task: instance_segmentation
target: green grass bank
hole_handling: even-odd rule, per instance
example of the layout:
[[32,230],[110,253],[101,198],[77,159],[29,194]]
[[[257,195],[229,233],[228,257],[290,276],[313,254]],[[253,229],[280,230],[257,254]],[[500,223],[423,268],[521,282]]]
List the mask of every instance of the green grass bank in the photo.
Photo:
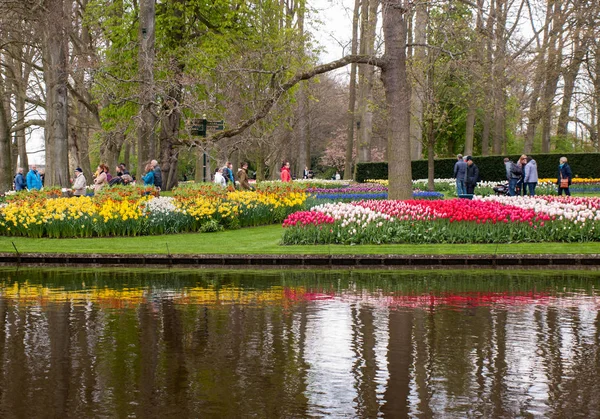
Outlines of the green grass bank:
[[37,239],[17,237],[0,237],[0,252],[14,253],[16,248],[21,253],[60,253],[83,254],[254,254],[277,255],[281,254],[350,255],[387,255],[391,254],[406,255],[421,254],[425,255],[440,254],[454,255],[459,254],[470,255],[493,254],[600,254],[600,243],[595,242],[579,243],[535,243],[495,244],[455,244],[415,245],[408,244],[345,246],[341,245],[281,246],[282,226],[272,225],[222,232],[133,237],[94,238],[72,239]]

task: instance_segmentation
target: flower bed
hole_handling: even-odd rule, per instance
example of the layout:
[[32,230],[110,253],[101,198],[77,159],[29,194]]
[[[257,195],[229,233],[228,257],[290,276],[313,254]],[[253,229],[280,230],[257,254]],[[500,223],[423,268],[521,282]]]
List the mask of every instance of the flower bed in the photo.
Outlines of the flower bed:
[[[456,197],[456,179],[452,178],[447,178],[445,179],[434,179],[434,190],[437,192],[443,193],[448,197]],[[504,180],[502,181],[491,181],[479,182],[475,190],[475,193],[480,196],[488,196],[496,194],[493,189],[496,185],[504,184],[508,185],[508,182]],[[545,179],[541,179],[538,183],[536,190],[536,195],[557,195],[557,191],[556,180],[552,181]],[[413,180],[413,188],[420,190],[424,190],[428,189],[428,179],[420,179],[418,180]],[[387,187],[390,182],[386,179],[371,179],[364,181],[370,184],[374,184]],[[595,185],[600,187],[600,184]]]
[[[310,187],[306,189],[306,193],[313,194],[316,199],[321,200],[341,202],[349,202],[357,200],[367,200],[388,199],[388,187],[378,183],[366,183],[364,184],[356,184],[343,187],[333,188],[320,188]],[[439,192],[430,192],[417,190],[413,192],[413,198],[418,199],[439,199],[445,196]]]
[[[573,178],[572,183],[570,187],[570,192],[578,194],[596,194],[600,193],[600,179],[592,178]],[[558,188],[557,187],[557,179],[556,178],[552,179],[541,179],[540,181],[546,182],[552,184],[554,189]]]
[[327,244],[438,243],[483,243],[600,241],[600,199],[581,198],[539,197],[529,198],[489,197],[482,199],[469,200],[403,201],[363,201],[349,204],[343,203],[316,206],[306,213],[320,212],[335,219],[333,224],[288,225],[284,222],[283,244]]
[[245,191],[229,191],[213,185],[193,184],[176,189],[171,197],[157,197],[153,188],[125,186],[105,189],[93,197],[67,198],[59,197],[52,198],[47,192],[31,193],[19,193],[9,197],[8,202],[0,206],[0,234],[9,236],[54,237],[130,236],[197,231],[214,231],[226,228],[233,228],[282,222],[286,216],[304,208],[308,195],[295,185],[266,185],[255,192]]
[[[359,200],[380,200],[388,198],[388,192],[374,193],[353,193],[337,192],[335,193],[320,193],[315,195],[315,199],[322,200],[348,202]],[[441,193],[437,192],[419,191],[413,191],[413,199],[440,199],[445,196]]]

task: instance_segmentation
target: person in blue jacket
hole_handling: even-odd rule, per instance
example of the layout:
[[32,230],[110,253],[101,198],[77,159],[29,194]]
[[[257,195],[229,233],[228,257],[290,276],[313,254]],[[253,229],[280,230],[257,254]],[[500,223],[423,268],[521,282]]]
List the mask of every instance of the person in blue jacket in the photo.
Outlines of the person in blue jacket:
[[19,167],[16,175],[14,179],[15,187],[15,191],[20,191],[25,190],[27,186],[25,177],[23,173],[24,169],[20,167]]
[[29,190],[38,190],[42,188],[42,183],[39,172],[38,173],[36,165],[32,165],[31,168],[26,177],[26,182],[28,191]]
[[154,179],[155,181],[154,174],[154,167],[150,164],[152,163],[148,163],[145,167],[145,170],[146,174],[142,177],[144,184],[144,186],[154,186]]

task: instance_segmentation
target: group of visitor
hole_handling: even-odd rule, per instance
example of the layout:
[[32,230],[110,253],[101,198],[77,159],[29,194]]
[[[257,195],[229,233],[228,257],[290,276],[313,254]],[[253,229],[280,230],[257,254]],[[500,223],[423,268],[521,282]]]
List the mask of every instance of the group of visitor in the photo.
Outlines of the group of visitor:
[[30,171],[24,176],[24,169],[21,167],[18,168],[17,173],[14,179],[14,185],[16,191],[28,190],[38,190],[42,189],[44,182],[44,170],[38,171],[36,165],[32,165]]
[[478,166],[474,162],[472,156],[464,156],[461,154],[457,154],[457,161],[454,166],[454,178],[456,179],[457,195],[460,197],[473,195],[478,182],[481,180]]
[[[504,158],[504,162],[508,184],[508,195],[513,196],[524,195],[535,196],[535,191],[539,180],[537,163],[532,157],[522,154],[516,162],[512,162],[509,158]],[[456,181],[457,194],[459,197],[472,194],[478,182],[480,181],[479,170],[472,160],[471,156],[464,157],[460,154],[457,154],[457,161],[454,166],[454,177]],[[561,157],[559,164],[557,181],[558,191],[559,195],[565,194],[570,196],[570,192],[569,188],[572,181],[572,172],[567,162],[567,157]]]
[[142,178],[145,186],[154,186],[159,192],[163,186],[162,179],[162,171],[160,166],[157,160],[152,160],[146,164]]
[[236,180],[241,190],[255,190],[249,183],[248,167],[248,163],[242,162],[235,177],[233,173],[233,164],[228,161],[224,166],[216,169],[214,176],[214,183],[224,188],[228,187],[229,185],[235,188]]
[[[128,185],[133,183],[134,179],[130,174],[125,164],[121,163],[115,167],[115,177],[110,172],[109,167],[105,164],[98,165],[96,171],[93,175],[93,183],[94,193],[98,192],[107,186],[120,185]],[[162,186],[162,174],[160,166],[156,160],[153,160],[146,165],[146,173],[143,177],[144,185],[148,186],[150,185],[155,186],[159,191]],[[75,196],[86,196],[87,181],[81,167],[75,168],[75,176],[72,182],[71,192]]]
[[[535,196],[535,192],[538,181],[538,170],[536,161],[530,156],[522,155],[517,161],[513,162],[508,158],[504,158],[504,162],[508,184],[508,192],[510,196],[524,195]],[[471,156],[464,156],[458,153],[457,160],[454,166],[454,177],[456,181],[457,196],[472,196],[477,185],[481,180],[479,169]],[[224,187],[231,185],[235,186],[237,181],[241,190],[250,190],[254,188],[249,184],[248,163],[243,162],[234,177],[232,162],[227,162],[222,168],[218,168],[214,175],[214,183]],[[104,164],[98,165],[93,182],[95,194],[107,185],[124,184],[131,184],[134,180],[124,164],[120,163],[116,168],[116,176],[112,176],[108,166]],[[44,171],[38,171],[36,165],[32,165],[30,171],[24,176],[24,169],[19,167],[13,182],[16,191],[42,189],[44,182]],[[559,163],[557,182],[559,196],[563,194],[570,196],[570,187],[572,180],[572,173],[566,157],[561,157]],[[155,186],[159,192],[162,187],[162,172],[157,160],[151,160],[145,167],[145,172],[142,178],[145,186]],[[74,196],[85,196],[87,182],[82,169],[76,168],[71,190]],[[282,182],[291,182],[292,178],[289,160],[285,161],[280,170],[280,178]],[[305,167],[303,177],[308,180],[313,177],[312,171]],[[336,171],[336,179],[341,178]]]
[[538,170],[536,161],[531,156],[521,155],[517,162],[513,162],[508,158],[503,159],[506,171],[506,176],[508,183],[508,192],[509,196],[526,195],[535,196],[535,191],[538,181]]
[[[123,162],[116,166],[116,176],[111,175],[108,165],[100,163],[93,175],[93,185],[94,193],[99,192],[103,187],[121,184],[129,184],[134,181]],[[75,170],[75,175],[72,184],[71,191],[73,195],[78,197],[86,195],[87,181],[81,168],[77,167]]]
[[[231,162],[228,162],[222,167],[217,168],[214,174],[214,183],[223,187],[224,188],[230,185],[235,188],[236,186],[236,180],[241,190],[251,190],[255,189],[249,184],[248,163],[244,162],[243,161],[234,178],[233,170],[233,166]],[[289,161],[284,161],[284,162],[280,169],[280,180],[283,182],[292,182],[292,175]],[[304,179],[311,179],[315,175],[306,166],[303,175]]]

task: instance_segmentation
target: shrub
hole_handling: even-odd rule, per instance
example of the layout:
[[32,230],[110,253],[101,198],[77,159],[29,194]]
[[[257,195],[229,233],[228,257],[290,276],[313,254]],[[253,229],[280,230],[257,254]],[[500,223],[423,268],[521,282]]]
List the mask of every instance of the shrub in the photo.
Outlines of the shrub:
[[[600,153],[580,153],[564,154],[553,153],[549,154],[532,154],[538,165],[538,174],[540,178],[556,178],[560,156],[567,157],[574,176],[579,177],[600,178]],[[506,179],[505,168],[503,161],[505,156],[513,161],[517,160],[521,155],[502,156],[473,156],[474,161],[479,168],[482,180],[491,181],[497,181]],[[367,179],[388,179],[388,167],[387,162],[377,162],[375,163],[356,163],[355,180],[362,183]],[[435,159],[434,178],[447,178],[452,177],[456,158]],[[412,161],[412,179],[424,179],[428,177],[428,164],[427,160]]]

